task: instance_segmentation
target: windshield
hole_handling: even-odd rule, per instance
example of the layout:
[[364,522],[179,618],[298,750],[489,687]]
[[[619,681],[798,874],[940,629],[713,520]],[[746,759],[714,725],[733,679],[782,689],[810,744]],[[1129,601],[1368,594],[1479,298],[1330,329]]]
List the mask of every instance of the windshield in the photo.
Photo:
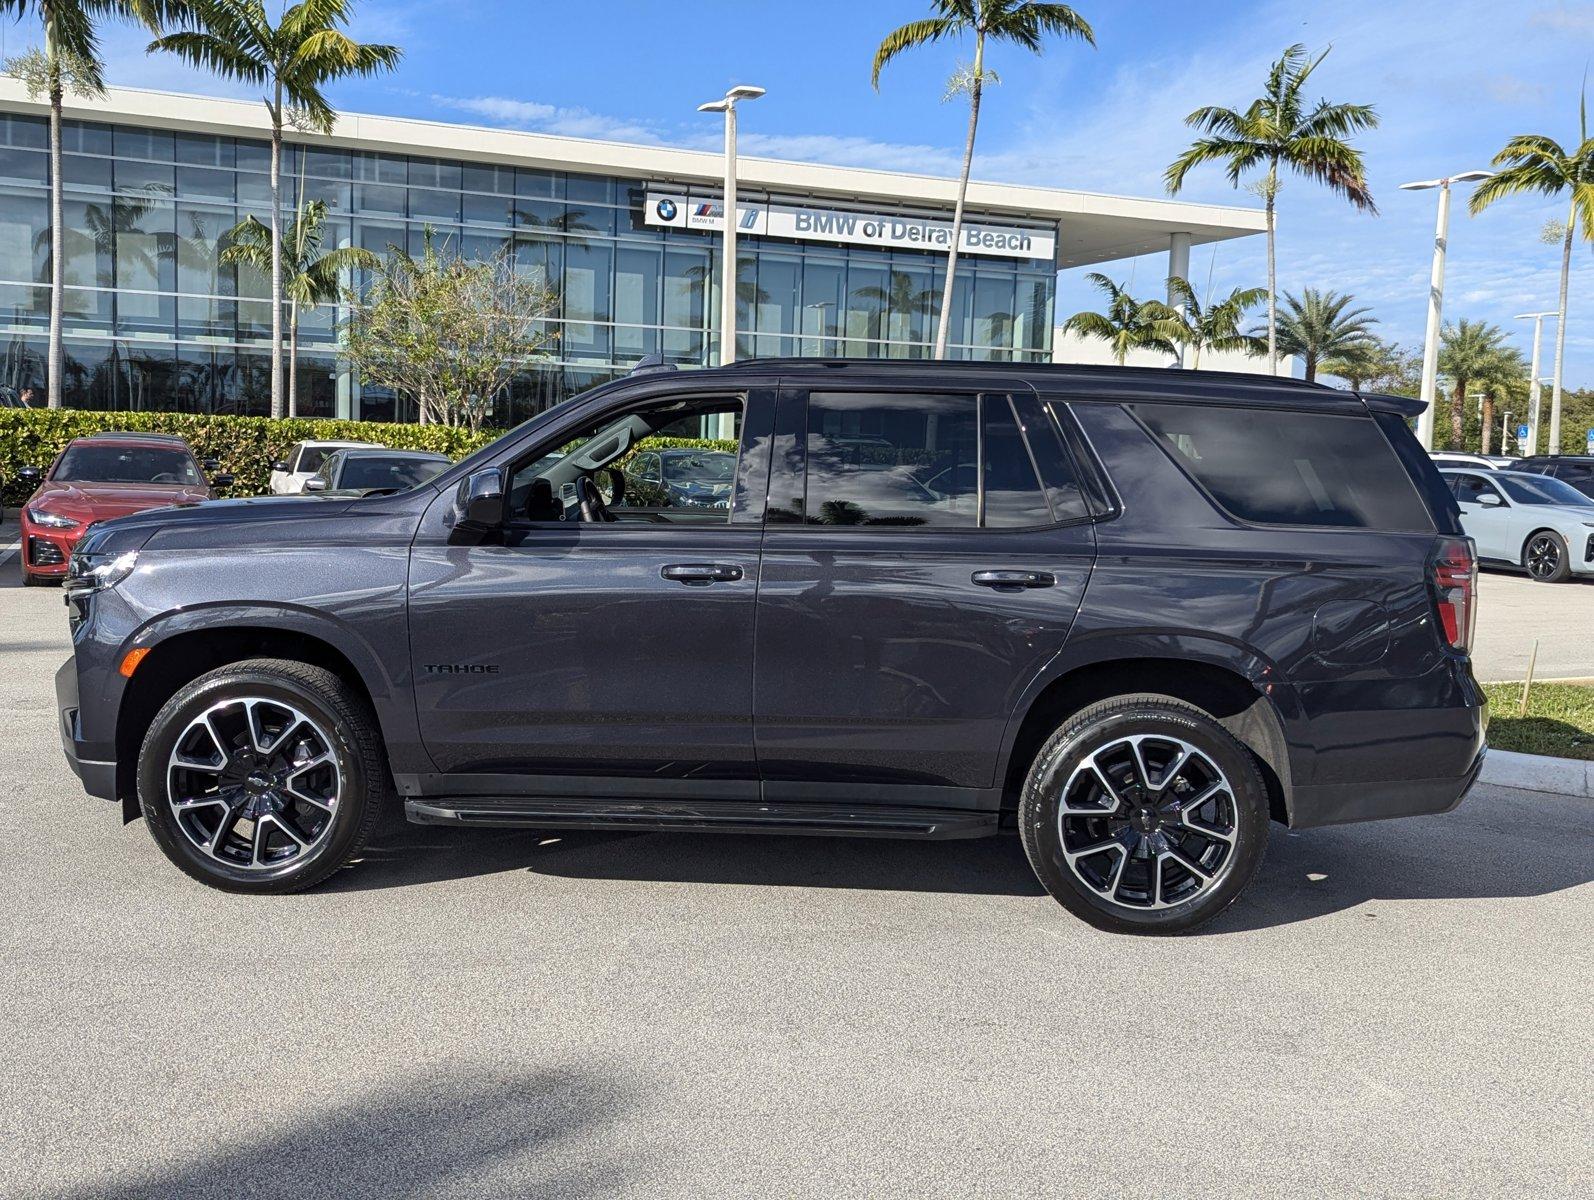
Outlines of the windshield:
[[361,458],[346,460],[337,484],[339,489],[352,490],[383,489],[406,489],[433,478],[451,464],[445,459],[392,458]]
[[666,456],[662,463],[664,479],[668,482],[679,483],[728,483],[733,479],[736,459],[734,455],[724,452],[706,452],[701,454]]
[[204,481],[192,457],[185,449],[130,446],[76,444],[68,448],[52,476],[53,480],[89,483],[140,483],[203,486]]
[[1493,477],[1513,502],[1525,505],[1568,505],[1580,507],[1594,507],[1594,500],[1559,479],[1548,477],[1525,477],[1500,474]]

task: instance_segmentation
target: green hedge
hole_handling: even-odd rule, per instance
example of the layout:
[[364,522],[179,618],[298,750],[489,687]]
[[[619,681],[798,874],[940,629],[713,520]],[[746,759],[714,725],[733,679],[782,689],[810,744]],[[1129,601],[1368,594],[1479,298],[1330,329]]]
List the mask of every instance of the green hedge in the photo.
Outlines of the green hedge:
[[139,412],[133,413],[37,410],[0,410],[0,496],[8,507],[22,503],[32,489],[16,475],[23,466],[46,468],[71,439],[104,431],[159,432],[185,437],[199,458],[215,457],[236,480],[223,494],[234,496],[258,495],[266,492],[272,463],[284,456],[291,445],[304,440],[363,440],[396,448],[437,451],[458,459],[494,439],[502,430],[475,433],[446,426],[292,418],[288,419]]
[[[186,439],[199,458],[215,457],[236,482],[222,493],[231,496],[255,496],[266,492],[272,463],[282,458],[293,444],[306,440],[359,440],[396,448],[434,451],[459,459],[495,439],[503,430],[489,430],[476,434],[446,426],[292,418],[288,419],[139,412],[129,413],[29,409],[0,411],[0,499],[8,508],[21,504],[33,490],[17,474],[25,465],[46,468],[71,439],[105,431],[173,433]],[[645,439],[647,449],[681,448],[714,449],[736,453],[737,443],[731,440],[654,437]],[[624,467],[639,445],[619,465]]]

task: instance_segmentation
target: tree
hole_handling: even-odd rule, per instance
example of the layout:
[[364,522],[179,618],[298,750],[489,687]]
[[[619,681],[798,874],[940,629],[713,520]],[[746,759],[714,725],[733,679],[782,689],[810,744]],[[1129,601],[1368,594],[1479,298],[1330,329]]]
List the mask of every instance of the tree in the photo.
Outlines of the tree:
[[1450,450],[1463,450],[1465,430],[1465,404],[1469,387],[1475,382],[1497,379],[1502,371],[1502,356],[1507,352],[1505,331],[1489,322],[1464,320],[1442,328],[1437,370],[1452,382]]
[[1125,288],[1099,273],[1089,273],[1086,278],[1094,286],[1103,292],[1107,299],[1106,312],[1082,311],[1064,321],[1062,327],[1065,331],[1110,342],[1117,364],[1123,365],[1132,350],[1143,349],[1177,354],[1178,348],[1189,336],[1185,323],[1176,310],[1157,300],[1140,301],[1133,298]]
[[271,415],[283,416],[282,347],[283,267],[281,217],[281,165],[284,124],[329,134],[337,116],[323,92],[327,85],[339,79],[394,69],[402,54],[396,46],[357,43],[342,30],[349,18],[352,0],[303,0],[284,10],[277,25],[271,25],[263,0],[171,0],[160,25],[176,30],[154,39],[148,49],[168,51],[200,68],[268,90],[264,100],[271,123],[271,205],[270,220],[272,323],[271,382]]
[[366,382],[415,396],[422,420],[478,430],[490,404],[519,368],[539,354],[555,335],[546,328],[557,309],[557,294],[517,272],[511,250],[506,246],[485,260],[467,260],[439,251],[429,229],[420,257],[392,245],[363,292],[350,289],[345,293],[350,315],[344,326],[347,356]]
[[1237,188],[1243,175],[1261,167],[1264,176],[1252,187],[1265,201],[1267,250],[1267,353],[1270,370],[1277,374],[1276,198],[1281,186],[1280,167],[1323,184],[1361,211],[1377,212],[1365,179],[1365,165],[1360,151],[1351,147],[1347,140],[1353,133],[1377,127],[1378,118],[1372,105],[1331,104],[1324,99],[1307,111],[1303,101],[1305,84],[1330,51],[1310,59],[1303,44],[1290,45],[1270,69],[1264,92],[1243,111],[1209,106],[1191,113],[1184,123],[1204,133],[1166,169],[1165,182],[1170,194],[1177,194],[1193,167],[1210,162],[1224,162],[1230,183]]
[[43,24],[44,46],[6,61],[4,70],[20,79],[31,97],[46,96],[49,102],[50,222],[50,307],[46,374],[48,407],[60,407],[64,378],[63,317],[64,289],[62,133],[63,99],[67,92],[91,98],[104,98],[103,66],[99,59],[96,23],[105,18],[128,18],[153,23],[167,14],[169,6],[160,0],[0,0],[0,14],[19,20],[32,14]]
[[1198,368],[1202,349],[1258,355],[1265,352],[1266,342],[1252,334],[1241,333],[1239,328],[1249,310],[1265,298],[1266,288],[1234,289],[1226,299],[1204,307],[1189,282],[1179,276],[1170,276],[1167,283],[1174,302],[1176,315],[1181,313],[1185,332],[1183,341],[1192,348],[1191,369]]
[[1319,372],[1343,379],[1352,390],[1416,396],[1420,388],[1421,353],[1369,335],[1365,341],[1325,356],[1319,364]]
[[[1494,364],[1478,381],[1482,389],[1480,445],[1481,454],[1488,455],[1494,452],[1493,445],[1497,408],[1502,400],[1508,403],[1526,404],[1528,365],[1520,351],[1510,346],[1503,346]],[[1505,438],[1502,434],[1501,450],[1505,449]],[[1521,414],[1525,408],[1519,407],[1514,410]]]
[[[380,265],[379,256],[363,248],[348,245],[322,252],[326,206],[324,201],[316,200],[302,206],[284,232],[280,252],[283,275],[283,292],[290,305],[287,415],[297,417],[297,360],[300,307],[314,308],[337,300],[342,292],[344,276],[356,269],[374,269]],[[252,215],[230,230],[228,243],[219,256],[222,263],[245,264],[269,276],[272,257],[272,231]]]
[[1378,322],[1366,307],[1352,308],[1353,296],[1306,287],[1299,298],[1287,292],[1284,297],[1284,312],[1278,317],[1277,348],[1282,355],[1298,355],[1303,359],[1306,381],[1315,381],[1321,360],[1327,358],[1345,359],[1371,348],[1374,339],[1370,327]]
[[969,97],[969,122],[947,252],[947,264],[933,357],[945,358],[949,338],[953,288],[983,90],[985,83],[999,80],[984,67],[986,41],[1012,43],[1040,55],[1045,36],[1075,37],[1095,47],[1094,33],[1087,21],[1068,5],[1027,0],[932,0],[933,16],[905,24],[886,36],[876,51],[872,71],[872,84],[878,90],[881,71],[888,62],[908,50],[972,32],[974,36],[973,66],[957,71],[948,87],[947,98],[966,90]]
[[1568,310],[1570,268],[1574,238],[1580,230],[1584,239],[1594,244],[1594,140],[1589,133],[1585,92],[1580,108],[1579,144],[1570,153],[1548,135],[1520,135],[1511,139],[1492,161],[1500,170],[1475,188],[1468,206],[1475,215],[1503,197],[1531,193],[1569,197],[1568,217],[1561,238],[1562,250],[1548,445],[1550,454],[1559,453],[1565,338]]

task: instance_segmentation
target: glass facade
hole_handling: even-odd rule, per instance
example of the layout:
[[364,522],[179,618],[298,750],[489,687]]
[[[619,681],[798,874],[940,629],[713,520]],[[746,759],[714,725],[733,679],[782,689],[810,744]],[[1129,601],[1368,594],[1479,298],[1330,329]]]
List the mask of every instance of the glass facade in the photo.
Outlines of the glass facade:
[[[247,215],[269,219],[269,145],[246,139],[67,121],[63,177],[66,376],[62,398],[67,407],[256,414],[268,413],[270,309],[267,280],[258,272],[218,261],[229,230]],[[512,424],[657,352],[683,366],[712,365],[718,357],[718,233],[644,224],[646,181],[316,146],[287,147],[281,201],[289,217],[301,198],[327,203],[326,246],[353,244],[381,253],[398,244],[418,252],[429,227],[437,243],[473,258],[511,247],[517,268],[558,292],[557,336],[546,359],[529,364],[493,406],[494,424]],[[928,357],[944,279],[941,254],[743,236],[739,243],[738,356]],[[50,251],[47,127],[42,117],[0,113],[0,322],[5,340],[3,387],[43,395],[49,303]],[[1050,360],[1055,268],[1050,261],[962,257],[954,291],[952,339],[957,357]],[[408,398],[361,384],[338,356],[338,305],[300,313],[299,413],[306,416],[414,419]]]

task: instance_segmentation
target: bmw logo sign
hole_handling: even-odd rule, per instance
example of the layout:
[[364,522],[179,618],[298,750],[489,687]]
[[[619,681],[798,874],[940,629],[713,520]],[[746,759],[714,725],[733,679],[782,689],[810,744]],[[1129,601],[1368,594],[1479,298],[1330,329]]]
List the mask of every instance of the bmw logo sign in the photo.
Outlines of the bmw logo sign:
[[659,218],[664,221],[673,221],[677,215],[677,207],[674,201],[668,198],[664,198],[659,200],[656,206],[656,212]]

